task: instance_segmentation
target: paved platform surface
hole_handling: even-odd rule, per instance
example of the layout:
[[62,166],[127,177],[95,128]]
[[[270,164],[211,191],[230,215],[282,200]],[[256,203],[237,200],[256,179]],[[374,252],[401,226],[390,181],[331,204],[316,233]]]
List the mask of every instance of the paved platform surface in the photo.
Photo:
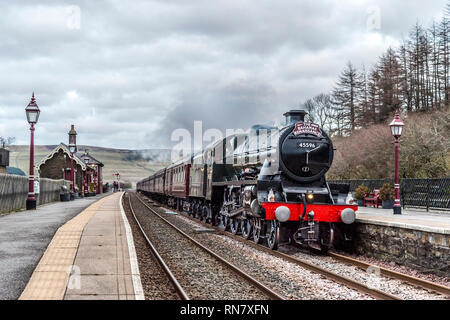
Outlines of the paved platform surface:
[[114,193],[94,203],[60,228],[55,235],[35,270],[20,298],[24,300],[33,299],[74,300],[96,300],[100,299],[119,300],[143,299],[143,295],[131,232],[120,204],[121,193]]
[[92,203],[99,200],[103,196],[83,198],[68,202],[59,202],[43,205],[32,211],[24,211],[0,216],[0,300],[7,300],[16,299],[20,296],[40,259],[50,242],[57,229],[66,222],[75,216]]
[[366,207],[359,207],[357,213],[357,222],[375,224],[409,229],[430,232],[445,234],[450,234],[450,212],[429,212],[410,209],[402,210],[402,215],[394,215],[392,209],[385,209]]

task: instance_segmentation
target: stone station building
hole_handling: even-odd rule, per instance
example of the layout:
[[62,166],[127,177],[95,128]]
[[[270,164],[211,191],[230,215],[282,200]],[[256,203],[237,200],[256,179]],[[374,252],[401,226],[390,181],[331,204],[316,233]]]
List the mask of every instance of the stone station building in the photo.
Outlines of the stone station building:
[[40,178],[63,179],[71,181],[71,155],[70,146],[74,147],[73,159],[74,179],[75,192],[83,196],[103,193],[102,182],[102,168],[104,165],[89,154],[86,149],[84,154],[77,153],[76,142],[76,132],[73,124],[69,134],[69,146],[63,143],[61,143],[49,154],[36,164],[36,170]]

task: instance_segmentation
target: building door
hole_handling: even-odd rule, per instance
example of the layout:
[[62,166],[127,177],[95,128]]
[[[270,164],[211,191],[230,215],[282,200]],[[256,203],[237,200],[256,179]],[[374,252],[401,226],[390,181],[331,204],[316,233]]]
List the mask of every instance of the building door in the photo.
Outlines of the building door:
[[71,170],[65,170],[65,174],[64,179],[70,181],[71,181],[71,174],[70,176]]

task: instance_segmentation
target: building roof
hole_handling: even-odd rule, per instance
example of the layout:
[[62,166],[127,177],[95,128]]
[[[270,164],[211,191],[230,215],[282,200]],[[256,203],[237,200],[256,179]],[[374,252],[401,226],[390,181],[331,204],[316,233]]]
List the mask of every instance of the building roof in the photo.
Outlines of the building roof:
[[[38,169],[55,155],[55,154],[61,150],[65,153],[70,156],[71,154],[69,150],[67,145],[63,143],[60,143],[52,152],[38,162],[35,167]],[[81,166],[82,170],[86,170],[87,167],[83,160],[79,155],[75,153],[74,156],[74,161]]]
[[80,155],[79,156],[81,160],[85,163],[86,163],[86,159],[88,160],[87,164],[94,164],[103,167],[104,165],[104,164],[96,159],[91,155],[89,154],[87,150],[85,150],[85,153]]
[[6,173],[9,174],[24,176],[26,176],[26,174],[19,168],[7,166],[6,169]]

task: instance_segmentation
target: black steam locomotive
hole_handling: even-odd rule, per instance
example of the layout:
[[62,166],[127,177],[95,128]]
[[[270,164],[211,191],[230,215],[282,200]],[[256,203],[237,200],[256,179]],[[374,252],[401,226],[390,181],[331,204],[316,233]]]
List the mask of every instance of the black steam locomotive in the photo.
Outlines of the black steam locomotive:
[[254,126],[249,132],[233,134],[213,143],[203,151],[177,162],[138,182],[137,190],[171,207],[182,210],[207,222],[218,226],[235,234],[239,234],[260,244],[265,238],[270,249],[277,249],[280,243],[295,243],[322,250],[327,250],[334,245],[351,240],[351,226],[355,219],[356,206],[347,204],[343,200],[347,194],[337,192],[326,182],[325,175],[332,163],[334,153],[332,141],[318,124],[304,122],[306,112],[302,110],[293,110],[284,114],[286,118],[286,125],[280,129],[274,127]]

